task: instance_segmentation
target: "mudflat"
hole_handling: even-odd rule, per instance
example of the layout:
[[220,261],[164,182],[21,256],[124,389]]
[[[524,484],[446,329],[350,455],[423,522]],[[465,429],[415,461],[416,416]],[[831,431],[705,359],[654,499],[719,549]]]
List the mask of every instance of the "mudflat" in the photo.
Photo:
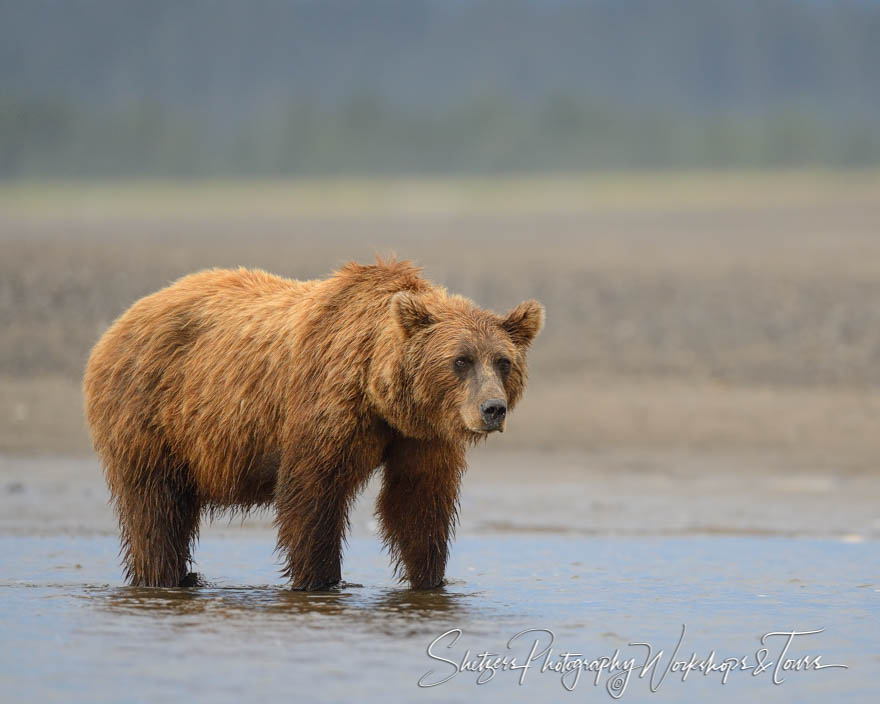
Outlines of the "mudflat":
[[206,267],[255,266],[297,278],[322,277],[341,262],[392,252],[423,264],[427,277],[500,312],[529,297],[539,298],[547,308],[547,324],[531,355],[532,380],[522,405],[511,418],[511,432],[490,444],[505,449],[615,451],[631,449],[738,453],[767,452],[860,471],[876,470],[880,434],[874,432],[880,413],[880,175],[868,173],[687,174],[617,175],[481,181],[295,182],[288,183],[7,186],[0,189],[0,427],[0,449],[16,452],[89,453],[78,388],[88,351],[110,322],[136,299],[189,272]]

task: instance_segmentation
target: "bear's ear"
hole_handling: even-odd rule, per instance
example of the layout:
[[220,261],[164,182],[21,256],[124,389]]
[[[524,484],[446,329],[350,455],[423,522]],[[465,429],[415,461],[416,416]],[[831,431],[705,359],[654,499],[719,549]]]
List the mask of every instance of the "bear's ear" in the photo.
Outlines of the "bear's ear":
[[399,291],[391,298],[391,308],[393,317],[409,337],[420,329],[433,324],[434,319],[421,296],[411,291]]
[[520,347],[527,347],[541,330],[544,322],[544,308],[540,303],[534,300],[528,300],[520,304],[510,311],[501,321],[502,328],[508,333],[515,344]]

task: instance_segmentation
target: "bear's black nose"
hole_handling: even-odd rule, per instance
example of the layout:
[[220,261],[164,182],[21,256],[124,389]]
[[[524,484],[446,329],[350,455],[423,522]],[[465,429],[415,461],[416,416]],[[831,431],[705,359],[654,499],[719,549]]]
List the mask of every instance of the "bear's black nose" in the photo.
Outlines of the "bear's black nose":
[[491,399],[482,403],[480,408],[482,417],[487,429],[494,429],[500,426],[506,415],[507,407],[506,402],[500,399]]

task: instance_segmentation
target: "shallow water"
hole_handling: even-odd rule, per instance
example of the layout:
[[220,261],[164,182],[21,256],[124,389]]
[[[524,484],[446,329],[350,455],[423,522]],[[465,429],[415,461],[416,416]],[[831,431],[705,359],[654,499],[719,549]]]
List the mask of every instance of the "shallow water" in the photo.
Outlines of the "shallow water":
[[[528,670],[498,670],[488,682],[477,684],[479,672],[456,672],[448,661],[475,660],[485,650],[526,662],[536,637],[539,651],[549,644],[548,632],[523,634],[507,648],[508,639],[524,629],[549,629],[554,635],[551,665],[567,650],[594,660],[620,651],[620,660],[646,661],[647,647],[627,645],[638,640],[664,652],[653,673],[656,693],[650,694],[651,670],[641,680],[637,669],[615,693],[625,701],[875,701],[880,673],[880,567],[876,543],[770,537],[596,537],[522,534],[468,535],[456,540],[448,571],[450,585],[435,592],[412,592],[397,586],[376,538],[356,537],[348,547],[343,571],[348,583],[334,592],[310,594],[286,590],[273,560],[271,531],[206,536],[199,547],[197,568],[210,585],[191,589],[147,589],[122,586],[115,538],[108,536],[0,536],[0,699],[7,701],[74,702],[187,701],[464,701],[557,700],[563,696],[610,701],[611,674],[571,671],[564,678],[535,659]],[[723,685],[721,673],[671,673],[656,687],[685,625],[686,630],[676,660],[707,657],[714,648],[717,660],[747,657],[752,665],[763,633],[825,629],[824,633],[795,637],[787,657],[820,656],[823,664],[844,664],[849,667],[777,673],[785,682],[773,685],[773,665],[763,672],[733,671]],[[785,637],[770,636],[765,664],[778,659]],[[448,649],[452,636],[438,642],[429,658],[428,644],[451,629],[462,629],[460,639]],[[450,679],[432,688],[419,688],[419,679],[425,684]]]

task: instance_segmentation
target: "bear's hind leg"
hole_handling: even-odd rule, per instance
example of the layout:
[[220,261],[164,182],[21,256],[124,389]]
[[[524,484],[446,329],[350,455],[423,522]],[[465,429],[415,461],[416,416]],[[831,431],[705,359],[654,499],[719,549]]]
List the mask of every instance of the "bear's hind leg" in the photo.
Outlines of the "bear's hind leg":
[[196,491],[183,477],[185,473],[179,467],[169,471],[164,467],[159,471],[153,471],[145,475],[126,478],[122,473],[122,482],[110,483],[121,532],[123,562],[127,580],[131,585],[140,586],[171,587],[192,585],[192,576],[188,574],[192,548],[197,539],[201,507]]

